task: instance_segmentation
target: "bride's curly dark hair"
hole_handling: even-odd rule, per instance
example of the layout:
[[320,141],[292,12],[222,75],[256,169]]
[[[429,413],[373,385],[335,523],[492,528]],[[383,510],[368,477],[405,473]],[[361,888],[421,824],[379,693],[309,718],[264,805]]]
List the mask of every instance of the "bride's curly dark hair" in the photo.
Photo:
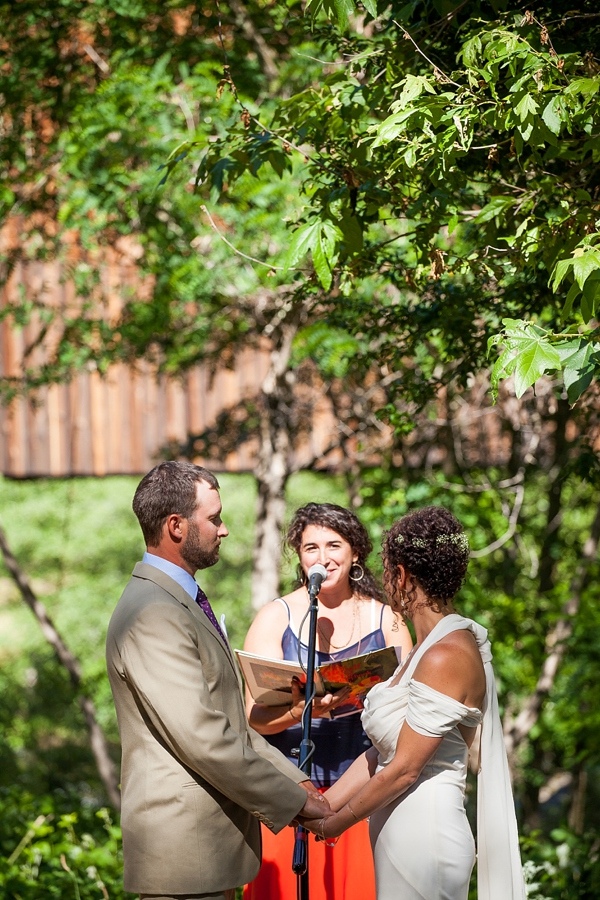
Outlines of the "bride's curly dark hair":
[[398,566],[402,564],[409,574],[417,581],[430,601],[446,603],[454,597],[464,581],[469,559],[469,546],[467,537],[460,523],[450,511],[441,506],[430,506],[409,513],[396,522],[384,535],[382,554],[384,570],[384,583],[387,595],[396,604],[401,606],[402,599],[397,583]]

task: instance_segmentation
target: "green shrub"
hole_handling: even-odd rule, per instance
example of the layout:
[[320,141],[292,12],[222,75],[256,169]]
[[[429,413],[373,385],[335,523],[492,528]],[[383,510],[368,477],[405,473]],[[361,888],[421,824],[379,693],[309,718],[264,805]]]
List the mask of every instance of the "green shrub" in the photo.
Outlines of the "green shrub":
[[123,900],[136,896],[124,892],[122,884],[122,858],[120,829],[106,808],[87,808],[78,797],[55,794],[51,796],[36,797],[13,789],[0,789],[0,895],[7,900],[39,900],[43,897],[64,900]]
[[600,836],[592,831],[580,837],[565,829],[554,829],[548,838],[539,832],[532,833],[522,840],[522,851],[528,888],[528,900],[596,900],[600,895]]

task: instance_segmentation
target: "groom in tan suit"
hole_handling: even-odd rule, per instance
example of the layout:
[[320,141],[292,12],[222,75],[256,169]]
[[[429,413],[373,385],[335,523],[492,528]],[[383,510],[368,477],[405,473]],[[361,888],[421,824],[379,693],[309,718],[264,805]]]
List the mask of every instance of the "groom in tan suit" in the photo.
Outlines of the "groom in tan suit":
[[122,821],[125,889],[153,900],[231,900],[236,887],[254,879],[261,861],[260,821],[276,833],[298,816],[310,818],[326,815],[328,806],[299,770],[247,725],[239,676],[229,645],[194,578],[195,571],[217,563],[220,543],[229,533],[222,520],[218,481],[207,469],[184,462],[164,462],[157,466],[141,480],[132,503],[148,548],[141,563],[137,564],[111,619],[107,639],[107,666],[116,708],[122,747]]

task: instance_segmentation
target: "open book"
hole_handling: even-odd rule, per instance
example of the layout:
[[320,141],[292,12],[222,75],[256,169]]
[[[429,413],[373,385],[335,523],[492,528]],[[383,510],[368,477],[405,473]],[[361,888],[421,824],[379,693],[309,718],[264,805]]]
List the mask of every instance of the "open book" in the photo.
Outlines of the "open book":
[[[399,665],[401,649],[391,646],[356,656],[329,662],[315,668],[315,689],[318,696],[335,692],[347,685],[352,686],[347,702],[335,710],[335,716],[347,715],[363,708],[364,697],[373,685],[390,677]],[[306,683],[306,674],[297,662],[286,660],[265,658],[239,650],[234,650],[247,686],[254,700],[269,706],[289,704],[292,696],[291,681],[295,675],[302,683]]]

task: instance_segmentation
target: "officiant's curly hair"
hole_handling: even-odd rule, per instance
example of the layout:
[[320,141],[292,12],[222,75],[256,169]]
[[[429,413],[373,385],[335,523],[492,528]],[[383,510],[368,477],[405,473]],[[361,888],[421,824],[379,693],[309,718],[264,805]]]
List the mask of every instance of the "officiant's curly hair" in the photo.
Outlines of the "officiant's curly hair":
[[409,513],[396,522],[384,535],[382,554],[384,569],[384,584],[389,598],[402,606],[401,592],[398,587],[398,566],[402,565],[421,587],[430,601],[445,604],[453,598],[463,584],[469,561],[469,542],[466,534],[460,523],[448,509],[440,506],[430,506]]
[[[302,544],[302,537],[306,528],[311,525],[328,528],[340,535],[351,547],[357,558],[350,571],[350,583],[355,594],[368,598],[373,597],[385,603],[383,590],[365,562],[374,547],[364,526],[352,511],[336,504],[311,502],[296,510],[288,527],[285,539],[285,545],[299,556]],[[303,570],[298,566],[298,585],[306,583]]]

